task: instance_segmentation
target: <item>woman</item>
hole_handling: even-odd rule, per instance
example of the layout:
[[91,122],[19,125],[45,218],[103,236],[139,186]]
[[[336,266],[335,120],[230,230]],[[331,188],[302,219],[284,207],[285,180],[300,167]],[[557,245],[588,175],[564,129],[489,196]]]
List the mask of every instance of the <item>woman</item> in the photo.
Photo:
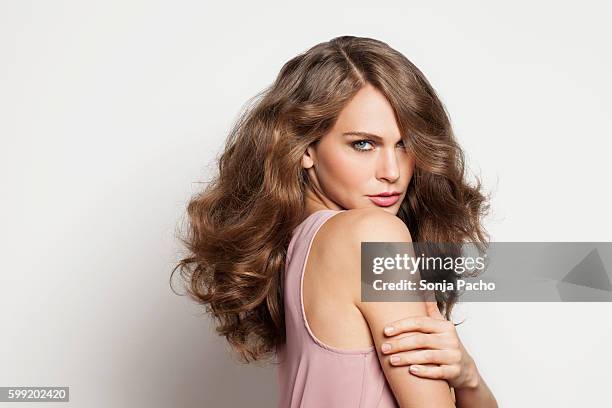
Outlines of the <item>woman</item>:
[[[360,243],[371,241],[403,242],[420,241],[448,242],[487,241],[480,222],[488,206],[478,187],[464,183],[463,157],[443,106],[423,74],[401,54],[379,40],[344,35],[316,46],[286,63],[274,82],[234,125],[219,161],[219,175],[188,206],[190,229],[183,241],[192,253],[177,265],[188,284],[189,294],[207,308],[218,321],[217,329],[247,362],[270,356],[278,357],[280,407],[494,407],[497,403],[456,335],[453,324],[448,321],[456,297],[455,293],[438,293],[428,302],[362,302],[360,295]],[[382,331],[389,323],[395,332]]]

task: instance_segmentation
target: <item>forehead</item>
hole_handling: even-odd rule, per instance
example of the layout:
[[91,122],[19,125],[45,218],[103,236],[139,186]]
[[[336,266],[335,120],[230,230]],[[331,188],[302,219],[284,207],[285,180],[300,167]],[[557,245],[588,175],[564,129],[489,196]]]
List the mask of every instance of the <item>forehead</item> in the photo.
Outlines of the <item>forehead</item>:
[[399,138],[400,132],[397,125],[393,108],[383,94],[372,85],[368,84],[361,89],[357,93],[341,111],[334,126],[334,130],[338,133],[353,131],[365,132],[379,135],[384,138]]

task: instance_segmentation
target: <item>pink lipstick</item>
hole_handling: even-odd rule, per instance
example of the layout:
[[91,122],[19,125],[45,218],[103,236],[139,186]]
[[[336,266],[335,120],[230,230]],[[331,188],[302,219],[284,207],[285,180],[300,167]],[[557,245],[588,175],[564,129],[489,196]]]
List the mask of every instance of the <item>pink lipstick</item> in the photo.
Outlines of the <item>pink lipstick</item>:
[[393,191],[395,192],[387,192],[381,193],[377,195],[368,195],[368,196],[372,202],[379,206],[386,207],[390,206],[396,203],[399,199],[401,193]]

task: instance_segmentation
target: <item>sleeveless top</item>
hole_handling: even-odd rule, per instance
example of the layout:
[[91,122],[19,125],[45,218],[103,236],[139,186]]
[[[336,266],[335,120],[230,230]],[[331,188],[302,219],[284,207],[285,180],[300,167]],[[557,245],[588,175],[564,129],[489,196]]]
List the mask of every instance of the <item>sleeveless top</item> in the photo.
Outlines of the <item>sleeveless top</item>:
[[395,408],[399,407],[384,375],[374,345],[365,349],[347,350],[339,349],[325,344],[315,337],[308,324],[304,310],[302,295],[302,283],[307,258],[315,235],[324,222],[341,211],[325,209],[317,211],[309,216],[294,229],[287,251],[285,270],[282,277],[286,335],[286,342],[277,349],[277,366],[279,393],[278,408]]

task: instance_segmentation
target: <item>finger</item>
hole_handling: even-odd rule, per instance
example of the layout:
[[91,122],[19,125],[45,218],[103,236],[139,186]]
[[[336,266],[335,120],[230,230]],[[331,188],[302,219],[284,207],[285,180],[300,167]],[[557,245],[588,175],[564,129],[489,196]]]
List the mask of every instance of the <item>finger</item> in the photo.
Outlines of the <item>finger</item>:
[[455,378],[456,374],[456,369],[452,366],[443,365],[443,366],[412,365],[411,365],[409,368],[410,373],[422,377],[434,379],[440,379],[451,380]]
[[448,350],[433,350],[430,349],[426,350],[416,350],[408,352],[404,352],[391,355],[389,359],[390,364],[394,366],[400,366],[417,364],[429,364],[450,365],[456,363],[454,354]]
[[429,316],[435,319],[441,320],[445,320],[444,316],[441,313],[437,305],[437,300],[436,302],[434,291],[428,290],[425,294],[426,303],[426,307],[428,315]]
[[446,320],[435,319],[429,316],[414,316],[395,321],[387,325],[384,330],[385,335],[392,336],[405,332],[418,331],[426,333],[441,333],[447,331],[448,327],[447,326]]
[[393,354],[399,352],[407,351],[424,348],[431,349],[436,349],[440,350],[447,349],[444,339],[435,334],[416,333],[416,334],[403,337],[396,339],[390,339],[385,341],[385,343],[381,345],[381,351],[385,354]]

